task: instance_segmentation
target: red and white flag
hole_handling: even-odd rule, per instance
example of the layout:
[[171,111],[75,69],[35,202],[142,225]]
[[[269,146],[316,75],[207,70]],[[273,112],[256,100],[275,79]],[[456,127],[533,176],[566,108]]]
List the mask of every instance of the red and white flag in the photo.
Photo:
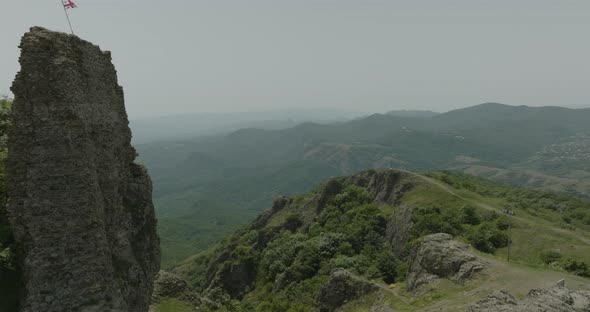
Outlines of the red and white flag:
[[63,0],[63,4],[64,8],[68,9],[72,9],[77,7],[75,3],[71,0]]

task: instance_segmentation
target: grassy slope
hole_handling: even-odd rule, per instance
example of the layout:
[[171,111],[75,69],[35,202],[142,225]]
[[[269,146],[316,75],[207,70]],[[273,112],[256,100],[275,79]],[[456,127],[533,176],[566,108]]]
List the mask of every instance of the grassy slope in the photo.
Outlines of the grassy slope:
[[[471,203],[484,210],[502,213],[503,208],[509,206],[515,211],[515,216],[509,217],[513,224],[512,231],[511,260],[520,263],[535,265],[541,265],[538,255],[542,250],[559,250],[563,255],[590,262],[590,225],[580,224],[576,226],[567,225],[562,221],[562,215],[558,212],[547,209],[539,210],[530,210],[519,208],[511,201],[498,197],[486,197],[471,191],[463,189],[456,189],[445,183],[425,176],[419,176],[430,183],[421,185],[425,189],[419,189],[409,193],[407,201],[416,206],[444,201],[458,204],[461,201]],[[500,256],[507,256],[507,248],[500,248],[495,253]],[[540,191],[538,197],[543,195]],[[587,207],[590,209],[590,202]]]
[[176,299],[168,299],[161,302],[157,305],[153,306],[150,308],[150,312],[191,312],[195,311],[193,307],[189,304],[183,302]]
[[458,168],[466,173],[483,177],[496,181],[518,187],[547,190],[584,198],[590,198],[590,182],[586,176],[578,177],[572,175],[558,176],[552,175],[524,167],[507,169],[480,165],[472,165],[470,166],[461,166]]
[[[507,263],[503,259],[485,254],[477,253],[488,263],[488,269],[464,284],[459,284],[449,281],[443,281],[439,284],[430,286],[422,295],[418,297],[404,290],[403,284],[393,285],[383,285],[382,292],[385,302],[392,306],[396,311],[450,311],[462,311],[470,304],[494,291],[501,289],[507,290],[516,297],[520,299],[524,298],[531,289],[549,287],[565,277],[568,288],[575,290],[579,289],[590,290],[590,280],[567,273],[531,266],[513,263]],[[352,302],[341,308],[340,312],[369,312],[376,299],[376,294]]]
[[[543,266],[539,259],[539,253],[544,250],[556,249],[565,255],[588,262],[590,262],[590,233],[587,228],[565,229],[551,220],[560,220],[559,213],[545,211],[539,216],[534,216],[525,211],[516,210],[516,217],[511,218],[514,224],[512,231],[511,262],[506,262],[507,248],[498,249],[494,255],[482,253],[472,249],[472,251],[484,259],[488,265],[488,269],[474,279],[462,285],[447,281],[434,285],[423,295],[417,298],[403,289],[403,284],[391,286],[383,285],[382,295],[386,303],[390,304],[396,311],[455,311],[461,311],[475,299],[483,297],[496,290],[505,289],[521,300],[531,289],[551,286],[565,277],[568,288],[590,290],[590,279],[577,276],[566,272],[553,270]],[[502,208],[510,203],[498,198],[484,197],[469,191],[455,189],[439,181],[423,176],[418,176],[431,183],[423,184],[406,195],[404,202],[415,205],[426,205],[442,201],[453,204],[466,201],[476,205],[482,209],[501,212]],[[341,308],[341,312],[369,312],[376,299],[376,294],[352,302]]]

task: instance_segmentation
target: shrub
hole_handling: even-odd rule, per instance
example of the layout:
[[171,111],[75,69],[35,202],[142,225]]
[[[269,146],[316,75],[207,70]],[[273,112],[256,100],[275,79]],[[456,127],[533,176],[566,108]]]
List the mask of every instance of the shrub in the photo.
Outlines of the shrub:
[[292,213],[287,216],[284,224],[284,228],[293,232],[298,228],[303,225],[303,222],[300,215],[295,213]]
[[341,268],[357,273],[361,270],[363,265],[364,265],[364,261],[357,256],[352,256],[354,257],[343,255],[339,255],[329,260],[327,264],[322,268],[321,274],[329,274],[332,270],[337,268]]
[[376,257],[377,268],[379,271],[380,276],[384,282],[390,284],[395,282],[397,278],[397,268],[399,264],[399,260],[392,254],[388,252],[383,252]]
[[508,217],[504,216],[502,216],[496,219],[496,225],[499,230],[507,230],[510,228],[511,224],[511,223]]
[[496,249],[492,242],[490,241],[491,235],[490,231],[486,228],[482,226],[474,226],[469,230],[465,236],[471,245],[475,248],[483,252],[489,253],[493,253]]
[[496,224],[488,221],[489,222],[484,222],[476,226],[472,226],[469,230],[465,236],[470,243],[477,249],[483,252],[489,253],[493,253],[497,248],[506,247],[509,242],[508,236],[497,228]]
[[560,260],[562,256],[559,252],[552,250],[548,250],[550,251],[544,251],[540,253],[540,259],[546,264],[550,264],[556,262]]
[[287,311],[290,305],[287,301],[279,299],[275,299],[270,302],[267,301],[260,303],[256,309],[257,312],[278,312]]
[[4,270],[4,269],[9,270],[13,270],[17,269],[15,267],[13,255],[12,251],[8,248],[3,247],[0,243],[0,271]]
[[501,216],[495,211],[484,211],[481,217],[482,222],[483,221],[491,221],[496,220]]
[[339,246],[338,251],[338,253],[343,255],[350,256],[354,254],[354,250],[352,246],[349,242],[344,242]]
[[490,242],[494,245],[495,248],[500,248],[507,247],[510,241],[510,240],[507,234],[498,230],[497,228],[496,228],[492,230],[492,234],[490,238]]
[[369,196],[365,189],[359,187],[353,186],[349,186],[341,193],[335,196],[333,200],[334,205],[340,208],[352,208],[360,204],[365,204],[370,202]]
[[408,264],[407,262],[403,262],[398,266],[396,271],[397,279],[398,281],[402,281],[406,280],[408,269]]
[[586,263],[582,261],[578,261],[570,258],[566,258],[560,263],[562,268],[567,271],[576,275],[582,276],[585,277],[590,277],[590,269]]
[[463,217],[459,210],[450,208],[446,209],[442,209],[438,207],[430,207],[426,208],[421,208],[416,210],[413,217],[414,226],[412,230],[414,238],[430,234],[439,233],[447,233],[455,236],[461,234],[463,231],[462,219]]

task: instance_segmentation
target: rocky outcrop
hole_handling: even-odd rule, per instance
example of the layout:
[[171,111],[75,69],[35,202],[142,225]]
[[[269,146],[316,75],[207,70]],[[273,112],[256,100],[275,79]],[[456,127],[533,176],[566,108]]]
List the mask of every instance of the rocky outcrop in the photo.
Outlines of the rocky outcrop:
[[188,302],[195,306],[199,306],[200,301],[196,293],[188,286],[187,282],[182,279],[175,274],[163,271],[160,271],[158,274],[154,283],[154,288],[152,296],[152,303],[157,303],[166,298],[176,298],[183,301]]
[[503,290],[496,291],[472,305],[467,309],[468,312],[485,311],[512,312],[518,305],[517,301],[507,290]]
[[118,85],[116,73],[109,52],[103,52],[98,47],[75,36],[35,27],[22,37],[20,62],[21,69],[14,82],[13,124],[10,132],[7,170],[10,201],[8,207],[14,234],[21,250],[20,259],[25,287],[21,301],[21,311],[134,311],[147,311],[154,278],[159,269],[159,242],[156,232],[156,222],[151,197],[151,182],[145,168],[133,163],[137,153],[130,144],[131,136],[124,104],[122,88]]
[[583,312],[590,311],[590,292],[586,291],[571,291],[564,286],[557,285],[543,289],[534,289],[530,291],[525,299],[521,301],[516,300],[512,295],[505,290],[499,290],[489,295],[468,307],[467,312],[542,312],[546,311],[559,312]]
[[330,275],[329,281],[322,285],[317,296],[317,300],[320,312],[329,312],[334,311],[339,307],[348,302],[379,289],[379,287],[369,282],[362,279],[343,269],[335,269]]
[[408,172],[391,169],[385,170],[370,170],[361,172],[352,176],[348,176],[344,180],[345,185],[354,185],[365,188],[375,203],[391,205],[398,205],[403,195],[414,187],[413,178],[413,174]]
[[474,255],[469,252],[469,247],[466,245],[453,240],[451,235],[443,233],[439,233],[426,236],[423,239],[411,252],[409,258],[409,265],[407,281],[407,286],[409,290],[414,290],[422,285],[431,283],[436,281],[440,278],[448,278],[460,282],[464,281],[475,273],[484,269],[485,265]]
[[412,182],[412,174],[408,172],[397,170],[390,169],[386,170],[371,170],[360,172],[352,176],[332,178],[321,184],[314,199],[314,205],[319,213],[333,196],[341,192],[345,187],[354,185],[366,189],[373,202],[380,204],[395,205],[399,204],[402,196],[414,186]]
[[413,211],[411,207],[405,205],[401,205],[390,218],[388,221],[386,229],[386,234],[387,240],[392,251],[395,256],[401,259],[406,258],[406,249],[407,243],[412,239],[412,228],[414,224],[412,220],[413,216]]

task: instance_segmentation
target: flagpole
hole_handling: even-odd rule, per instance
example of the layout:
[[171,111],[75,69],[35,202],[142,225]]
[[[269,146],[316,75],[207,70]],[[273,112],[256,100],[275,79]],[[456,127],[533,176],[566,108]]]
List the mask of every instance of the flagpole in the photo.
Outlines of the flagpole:
[[74,33],[70,20],[67,10],[62,0],[59,0],[61,5],[62,5],[64,12],[66,16],[69,27],[72,34],[74,35]]

